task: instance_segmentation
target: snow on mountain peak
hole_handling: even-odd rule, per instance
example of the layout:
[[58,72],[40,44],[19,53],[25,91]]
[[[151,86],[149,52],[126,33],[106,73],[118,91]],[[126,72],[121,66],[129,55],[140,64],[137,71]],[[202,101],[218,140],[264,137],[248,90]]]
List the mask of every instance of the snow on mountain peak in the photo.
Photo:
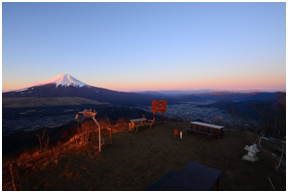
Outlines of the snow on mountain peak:
[[37,86],[49,84],[56,84],[56,87],[60,85],[63,86],[77,86],[81,87],[86,85],[88,85],[80,81],[68,74],[61,74],[55,77],[42,82],[36,83],[30,86]]
[[88,84],[86,84],[80,81],[68,74],[61,74],[55,77],[41,82],[37,82],[28,86],[24,88],[12,90],[4,91],[2,91],[2,93],[14,91],[14,92],[16,91],[17,92],[24,91],[32,87],[40,86],[48,84],[55,84],[57,88],[59,85],[64,86],[69,86],[82,87]]

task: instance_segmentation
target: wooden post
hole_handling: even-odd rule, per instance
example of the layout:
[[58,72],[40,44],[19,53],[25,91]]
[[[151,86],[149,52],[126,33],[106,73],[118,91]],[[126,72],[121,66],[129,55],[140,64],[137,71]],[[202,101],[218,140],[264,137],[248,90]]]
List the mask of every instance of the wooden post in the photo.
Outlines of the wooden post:
[[163,116],[164,112],[161,112],[161,123],[163,123]]
[[112,130],[112,128],[110,128],[110,144],[112,147],[113,143]]
[[153,112],[153,120],[154,124],[156,120],[155,116],[155,112]]
[[18,167],[16,162],[12,163],[10,165],[10,170],[12,179],[12,183],[14,191],[21,191],[21,185],[20,176],[18,171]]

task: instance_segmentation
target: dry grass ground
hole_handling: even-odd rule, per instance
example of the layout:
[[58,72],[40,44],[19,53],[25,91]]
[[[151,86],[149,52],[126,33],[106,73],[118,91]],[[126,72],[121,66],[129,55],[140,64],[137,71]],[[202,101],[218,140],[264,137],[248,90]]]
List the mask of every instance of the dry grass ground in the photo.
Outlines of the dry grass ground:
[[[56,166],[51,160],[47,159],[45,166],[41,166],[35,165],[28,168],[23,166],[19,168],[23,186],[23,190],[97,190],[106,191],[143,190],[157,180],[169,170],[179,171],[192,161],[223,171],[220,177],[220,190],[254,191],[273,190],[268,178],[269,176],[276,190],[286,190],[286,175],[284,167],[277,172],[272,169],[278,161],[263,151],[258,153],[259,161],[254,163],[242,160],[242,156],[248,153],[244,149],[245,145],[250,145],[254,140],[254,136],[248,133],[229,130],[226,131],[223,139],[208,139],[208,137],[198,134],[187,135],[185,128],[189,128],[189,123],[165,123],[154,125],[152,129],[140,127],[138,133],[126,130],[119,132],[113,133],[113,146],[103,149],[100,154],[95,147],[97,143],[91,144],[81,147],[75,147],[59,154],[60,163]],[[173,129],[178,129],[183,131],[183,140],[173,137]],[[2,172],[3,181],[10,176],[6,173]],[[4,182],[1,189],[8,190],[13,186],[9,185],[4,187]]]

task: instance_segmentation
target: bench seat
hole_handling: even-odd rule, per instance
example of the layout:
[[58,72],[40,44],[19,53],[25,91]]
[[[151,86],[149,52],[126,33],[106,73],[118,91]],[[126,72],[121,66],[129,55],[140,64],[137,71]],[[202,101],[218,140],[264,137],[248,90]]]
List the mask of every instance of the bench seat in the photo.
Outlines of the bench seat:
[[141,126],[145,126],[150,125],[150,129],[151,128],[154,122],[152,120],[148,120],[145,118],[140,118],[136,119],[131,119],[129,125],[129,130],[133,130],[131,129],[135,130],[136,127],[136,132],[138,131],[138,127]]
[[144,124],[135,125],[136,129],[135,131],[138,132],[138,127],[143,126],[148,126],[149,124],[150,128],[152,128],[153,122],[149,122]]
[[208,191],[212,189],[216,183],[216,189],[219,190],[219,178],[222,172],[220,170],[213,168],[194,162],[190,162],[189,164],[184,167],[181,171],[177,172],[169,171],[157,181],[144,190],[153,191],[190,191]]
[[189,133],[189,131],[193,131],[198,133],[207,134],[208,136],[212,136],[215,134],[212,132],[204,131],[191,128],[187,128],[187,132]]
[[165,174],[159,179],[147,188],[143,191],[155,191],[159,186],[165,182],[172,176],[177,172],[171,170],[169,171]]

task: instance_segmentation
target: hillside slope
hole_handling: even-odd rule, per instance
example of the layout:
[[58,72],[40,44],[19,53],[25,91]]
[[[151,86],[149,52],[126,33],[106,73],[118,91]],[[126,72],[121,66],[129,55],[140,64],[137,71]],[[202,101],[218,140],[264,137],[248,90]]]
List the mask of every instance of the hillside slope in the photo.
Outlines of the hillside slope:
[[[62,150],[58,156],[59,162],[56,166],[51,158],[47,157],[43,162],[30,162],[26,165],[22,164],[19,168],[23,186],[23,190],[53,191],[58,190],[62,190],[71,191],[76,190],[83,191],[87,190],[94,191],[128,191],[126,190],[140,191],[146,188],[170,170],[179,171],[185,167],[189,162],[193,161],[222,171],[220,178],[220,185],[219,189],[222,191],[269,191],[273,190],[269,182],[267,177],[269,177],[273,183],[276,190],[286,191],[286,181],[285,168],[282,166],[278,172],[273,171],[274,167],[279,161],[263,150],[258,153],[259,162],[254,163],[242,160],[242,156],[248,153],[244,149],[245,145],[250,145],[254,140],[254,136],[248,133],[229,130],[226,131],[223,139],[213,139],[209,140],[207,136],[199,135],[187,135],[185,128],[189,127],[189,123],[166,123],[154,125],[152,129],[146,128],[139,129],[139,134],[128,130],[128,125],[115,128],[113,136],[113,146],[102,149],[101,154],[96,150],[97,142],[92,142],[84,146],[71,146],[70,149]],[[11,190],[11,179],[9,184],[9,172],[3,163],[3,190]],[[184,131],[182,140],[173,137],[173,131],[175,128]],[[109,144],[109,134],[105,139]]]

